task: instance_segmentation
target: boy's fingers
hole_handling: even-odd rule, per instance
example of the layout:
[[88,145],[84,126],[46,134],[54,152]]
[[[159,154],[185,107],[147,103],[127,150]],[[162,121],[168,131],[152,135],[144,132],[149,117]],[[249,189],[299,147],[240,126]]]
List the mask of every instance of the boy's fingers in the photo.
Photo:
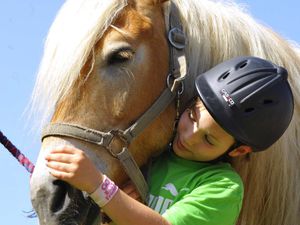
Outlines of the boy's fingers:
[[135,185],[131,182],[129,182],[125,184],[122,188],[123,191],[132,198],[136,200],[140,201],[140,195],[137,191]]
[[71,164],[64,163],[53,161],[50,161],[46,162],[47,167],[53,170],[64,172],[68,172],[67,173],[73,172],[73,170],[71,166],[69,165]]
[[131,182],[133,181],[128,180],[130,181],[127,181],[124,185],[123,183],[122,189],[135,189],[135,185]]
[[66,180],[70,179],[70,176],[72,176],[68,173],[64,172],[51,169],[49,169],[49,173],[55,177],[59,179],[63,180],[67,181]]
[[45,158],[46,160],[51,161],[56,161],[60,162],[71,163],[72,161],[72,155],[63,153],[51,153],[45,156]]
[[134,191],[134,187],[132,185],[128,185],[128,184],[124,186],[123,185],[122,190],[127,193],[132,191],[133,189]]
[[132,192],[128,193],[124,192],[132,198],[138,201],[141,201],[140,195],[136,192]]
[[131,197],[137,200],[141,197],[140,196],[137,192],[134,192],[130,194]]
[[77,152],[81,152],[82,151],[74,147],[66,145],[62,145],[64,146],[59,146],[54,148],[50,150],[50,153],[64,153],[73,154]]

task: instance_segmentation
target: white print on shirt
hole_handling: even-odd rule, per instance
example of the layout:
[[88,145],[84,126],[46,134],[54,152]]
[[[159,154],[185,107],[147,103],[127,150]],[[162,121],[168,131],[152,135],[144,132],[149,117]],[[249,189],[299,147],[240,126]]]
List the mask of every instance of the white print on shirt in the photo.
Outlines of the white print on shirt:
[[169,199],[161,196],[155,196],[151,194],[149,196],[149,206],[157,212],[161,214],[163,214],[170,206],[173,202],[175,198],[179,193],[180,192],[189,192],[190,190],[190,189],[185,187],[180,189],[180,191],[178,192],[174,184],[170,183],[169,183],[164,186],[161,189],[165,190],[171,194],[174,198],[173,199]]
[[177,190],[174,184],[172,183],[168,183],[168,185],[167,183],[164,187],[160,188],[170,192],[172,196],[176,197],[179,193],[180,192],[189,192],[190,190],[190,189],[185,187],[180,189],[179,192]]
[[161,196],[155,196],[150,194],[149,197],[149,207],[151,208],[160,214],[163,214],[169,207],[173,202],[173,200],[165,198],[164,198]]
[[178,192],[175,186],[173,185],[175,184],[169,183],[167,184],[163,187],[161,188],[168,191],[174,196],[174,197],[178,195]]

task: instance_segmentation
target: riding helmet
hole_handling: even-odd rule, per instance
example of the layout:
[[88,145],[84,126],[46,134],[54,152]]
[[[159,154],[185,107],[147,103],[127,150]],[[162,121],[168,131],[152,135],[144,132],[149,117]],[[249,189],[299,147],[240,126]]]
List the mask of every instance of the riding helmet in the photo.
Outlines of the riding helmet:
[[195,81],[196,89],[200,97],[210,114],[221,127],[235,138],[239,142],[251,146],[254,151],[261,151],[266,149],[279,139],[287,128],[292,118],[294,107],[292,91],[287,80],[288,75],[287,70],[268,61],[260,58],[248,56],[237,57],[219,64],[213,68],[197,77]]

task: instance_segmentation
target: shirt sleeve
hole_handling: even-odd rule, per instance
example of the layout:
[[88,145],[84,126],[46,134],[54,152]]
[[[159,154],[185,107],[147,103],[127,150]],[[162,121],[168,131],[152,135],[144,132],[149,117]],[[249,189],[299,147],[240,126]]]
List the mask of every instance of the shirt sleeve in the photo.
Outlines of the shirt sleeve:
[[163,215],[172,225],[221,225],[234,225],[238,217],[241,208],[243,196],[243,184],[239,177],[238,178],[225,176],[216,178],[212,177],[207,179],[204,183],[187,194],[180,200],[173,204]]

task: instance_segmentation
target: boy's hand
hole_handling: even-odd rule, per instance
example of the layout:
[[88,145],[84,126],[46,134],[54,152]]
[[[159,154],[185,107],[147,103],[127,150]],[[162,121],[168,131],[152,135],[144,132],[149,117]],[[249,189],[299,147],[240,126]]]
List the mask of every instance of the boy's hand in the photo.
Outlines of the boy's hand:
[[69,183],[77,188],[90,194],[95,191],[102,181],[103,179],[103,174],[99,171],[97,169],[93,163],[86,155],[83,151],[73,147],[69,146],[63,146],[51,150],[47,156],[45,157],[47,166],[49,170],[50,174],[57,178],[65,181]]
[[121,189],[128,195],[132,198],[140,202],[142,202],[142,200],[139,193],[138,192],[134,184],[130,181],[126,183]]

